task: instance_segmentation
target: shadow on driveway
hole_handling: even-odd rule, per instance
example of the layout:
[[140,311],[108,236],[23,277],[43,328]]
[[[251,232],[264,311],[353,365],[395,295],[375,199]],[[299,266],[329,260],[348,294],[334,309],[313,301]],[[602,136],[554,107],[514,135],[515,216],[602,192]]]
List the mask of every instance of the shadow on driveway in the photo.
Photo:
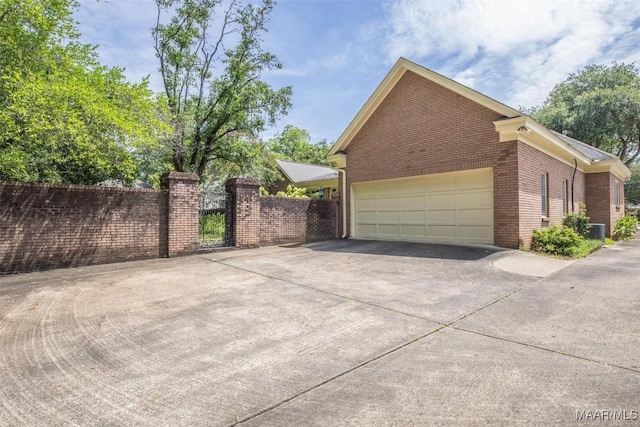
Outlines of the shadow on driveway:
[[302,245],[286,245],[282,247],[296,247],[303,246],[314,251],[379,255],[453,260],[476,261],[507,250],[495,247],[478,245],[461,245],[426,243],[421,243],[390,241],[386,242],[380,241],[358,240],[344,239],[346,240],[334,240]]

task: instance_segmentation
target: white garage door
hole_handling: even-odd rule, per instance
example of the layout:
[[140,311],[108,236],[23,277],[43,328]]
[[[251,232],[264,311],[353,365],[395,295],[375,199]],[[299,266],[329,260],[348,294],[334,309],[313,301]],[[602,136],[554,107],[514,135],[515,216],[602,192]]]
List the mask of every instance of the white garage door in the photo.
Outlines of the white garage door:
[[356,238],[387,240],[422,241],[493,244],[493,185],[492,168],[459,172],[427,175],[418,177],[353,184],[353,192],[355,207],[352,222],[355,227],[354,234]]

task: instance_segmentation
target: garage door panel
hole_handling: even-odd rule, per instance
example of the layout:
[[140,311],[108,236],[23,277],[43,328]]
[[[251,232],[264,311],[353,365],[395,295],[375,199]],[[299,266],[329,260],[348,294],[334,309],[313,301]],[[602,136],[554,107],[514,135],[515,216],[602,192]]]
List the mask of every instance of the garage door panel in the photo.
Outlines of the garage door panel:
[[411,238],[420,237],[426,237],[426,231],[427,227],[424,225],[413,225],[401,224],[401,235],[404,237],[413,237]]
[[357,190],[358,189],[356,196],[360,199],[361,198],[365,198],[369,197],[374,199],[377,197],[376,188],[376,184],[358,184]]
[[426,198],[424,194],[419,195],[409,196],[401,196],[399,200],[400,209],[405,210],[412,210],[416,209],[425,210],[425,204]]
[[456,225],[428,225],[428,235],[431,237],[439,238],[456,239]]
[[423,180],[417,180],[415,181],[406,181],[401,184],[401,194],[415,194],[424,195],[426,188],[426,182]]
[[455,207],[456,201],[456,197],[455,193],[445,193],[441,194],[428,194],[426,202],[427,208],[428,210],[435,209]]
[[458,193],[457,198],[457,207],[462,209],[475,208],[492,208],[492,203],[491,196],[492,192],[490,191],[483,190],[476,192],[470,192]]
[[378,224],[378,234],[380,235],[395,236],[399,236],[400,234],[400,225],[398,224]]
[[355,215],[355,237],[395,240],[480,243],[493,243],[493,178],[491,169],[429,175],[398,180],[380,181],[363,185],[354,183]]
[[491,209],[471,209],[467,210],[457,210],[457,224],[470,224],[472,225],[477,224],[491,224],[493,217],[493,213]]
[[414,211],[404,211],[400,212],[400,219],[401,223],[409,223],[407,222],[415,223],[419,223],[424,224],[426,221],[426,212],[423,210],[416,210]]
[[427,181],[427,192],[431,193],[434,192],[447,192],[456,190],[456,182],[455,178],[451,177],[430,177]]
[[372,237],[377,235],[377,225],[375,224],[357,224],[357,233],[360,235],[365,236]]
[[358,210],[375,210],[377,207],[377,200],[374,198],[365,198],[363,199],[359,199],[357,200],[357,204]]
[[366,223],[375,224],[377,219],[377,213],[374,209],[374,211],[358,211],[356,214],[356,219],[357,223]]
[[456,211],[453,209],[441,209],[439,210],[431,210],[427,211],[427,225],[436,224],[456,224]]
[[380,196],[385,196],[385,195],[398,197],[397,196],[401,191],[401,184],[398,182],[382,182],[378,183],[377,190],[377,195]]
[[378,212],[377,219],[379,223],[389,223],[387,222],[397,223],[399,222],[400,216],[398,211],[385,211],[379,210]]
[[377,209],[380,210],[398,210],[399,206],[399,202],[397,197],[382,196],[377,199]]
[[465,236],[465,238],[472,239],[484,240],[492,237],[493,233],[492,228],[488,226],[475,226],[459,225],[459,234]]
[[457,190],[467,190],[478,189],[491,188],[493,185],[493,180],[492,175],[484,173],[474,173],[462,175],[457,178]]

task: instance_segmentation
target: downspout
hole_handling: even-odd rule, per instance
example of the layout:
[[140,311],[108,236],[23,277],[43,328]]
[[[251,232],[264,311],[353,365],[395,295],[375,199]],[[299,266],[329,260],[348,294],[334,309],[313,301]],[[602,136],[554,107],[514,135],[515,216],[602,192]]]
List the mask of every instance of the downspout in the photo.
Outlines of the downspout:
[[574,187],[575,177],[578,166],[577,159],[574,158],[575,167],[573,173],[571,187],[571,201],[572,213],[575,213],[574,194]]
[[347,212],[346,205],[347,207],[346,199],[347,195],[346,194],[346,169],[336,169],[342,176],[342,192],[341,199],[342,207],[343,233],[341,237],[342,239],[346,238],[347,234],[347,221],[346,216]]

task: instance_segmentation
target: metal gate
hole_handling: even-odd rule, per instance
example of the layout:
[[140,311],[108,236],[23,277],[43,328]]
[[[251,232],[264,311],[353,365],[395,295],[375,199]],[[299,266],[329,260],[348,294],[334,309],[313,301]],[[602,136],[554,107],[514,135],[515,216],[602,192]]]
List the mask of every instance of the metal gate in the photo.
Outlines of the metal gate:
[[226,216],[227,204],[230,203],[230,194],[223,191],[201,191],[199,198],[199,241],[200,247],[208,247],[225,246],[229,244],[230,238],[230,229],[231,222],[227,220]]

